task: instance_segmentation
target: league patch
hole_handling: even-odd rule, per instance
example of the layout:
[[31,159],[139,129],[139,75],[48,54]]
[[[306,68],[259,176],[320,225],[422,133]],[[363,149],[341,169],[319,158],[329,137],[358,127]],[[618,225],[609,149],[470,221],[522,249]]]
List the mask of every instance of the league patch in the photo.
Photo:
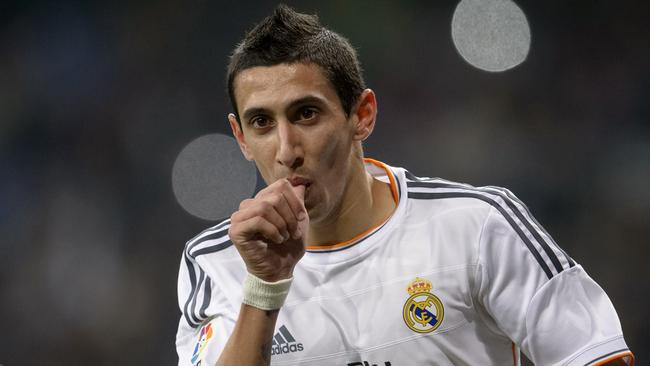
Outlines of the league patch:
[[201,366],[201,355],[206,347],[210,339],[212,338],[213,332],[211,323],[209,323],[201,328],[199,335],[199,339],[194,349],[193,356],[192,354],[191,361],[192,365],[197,366]]
[[412,330],[419,333],[430,333],[437,329],[442,323],[444,316],[444,308],[440,299],[430,292],[432,288],[432,283],[428,280],[417,277],[408,285],[407,290],[410,296],[405,303],[403,310],[403,318],[407,326]]

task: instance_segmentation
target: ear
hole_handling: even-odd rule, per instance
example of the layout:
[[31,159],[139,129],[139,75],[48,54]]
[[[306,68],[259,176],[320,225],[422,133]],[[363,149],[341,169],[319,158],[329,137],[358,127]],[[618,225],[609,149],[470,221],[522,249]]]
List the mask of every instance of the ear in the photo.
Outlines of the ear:
[[370,89],[365,89],[360,96],[355,109],[353,109],[353,115],[355,124],[356,124],[353,138],[358,141],[363,141],[371,134],[374,128],[377,114],[377,103],[375,93]]
[[249,162],[254,160],[252,155],[248,149],[244,134],[234,114],[230,113],[228,116],[229,123],[233,134],[244,156]]

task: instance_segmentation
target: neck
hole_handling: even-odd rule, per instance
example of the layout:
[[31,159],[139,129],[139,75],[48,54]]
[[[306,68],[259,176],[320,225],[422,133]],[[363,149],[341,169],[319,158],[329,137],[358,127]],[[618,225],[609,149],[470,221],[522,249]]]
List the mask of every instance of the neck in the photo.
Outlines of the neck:
[[394,199],[389,185],[374,178],[365,171],[364,162],[360,160],[353,162],[352,170],[342,198],[340,207],[331,215],[327,218],[318,222],[310,223],[307,243],[311,246],[336,244],[351,240],[360,235],[382,224],[392,213],[396,207],[396,203]]

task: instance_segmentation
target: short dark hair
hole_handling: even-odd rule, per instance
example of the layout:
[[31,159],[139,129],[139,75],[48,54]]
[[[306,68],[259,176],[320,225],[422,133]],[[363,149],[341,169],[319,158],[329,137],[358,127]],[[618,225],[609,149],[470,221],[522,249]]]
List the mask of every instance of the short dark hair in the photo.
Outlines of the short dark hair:
[[227,71],[227,84],[229,96],[238,121],[240,121],[234,91],[234,80],[241,71],[258,66],[272,66],[284,63],[313,63],[319,66],[335,90],[347,115],[351,113],[352,108],[365,88],[361,67],[354,49],[346,38],[322,26],[317,16],[299,13],[281,3],[275,9],[273,14],[264,19],[253,28],[236,47],[231,56]]

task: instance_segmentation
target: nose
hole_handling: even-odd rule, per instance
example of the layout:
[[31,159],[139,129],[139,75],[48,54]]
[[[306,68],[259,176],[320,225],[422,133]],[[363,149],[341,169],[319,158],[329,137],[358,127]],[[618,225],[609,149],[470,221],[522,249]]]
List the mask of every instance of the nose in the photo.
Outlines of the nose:
[[302,143],[300,133],[297,126],[288,121],[282,121],[278,123],[276,131],[279,145],[277,150],[276,159],[278,163],[291,169],[295,169],[302,165],[304,161],[304,152],[302,148]]

